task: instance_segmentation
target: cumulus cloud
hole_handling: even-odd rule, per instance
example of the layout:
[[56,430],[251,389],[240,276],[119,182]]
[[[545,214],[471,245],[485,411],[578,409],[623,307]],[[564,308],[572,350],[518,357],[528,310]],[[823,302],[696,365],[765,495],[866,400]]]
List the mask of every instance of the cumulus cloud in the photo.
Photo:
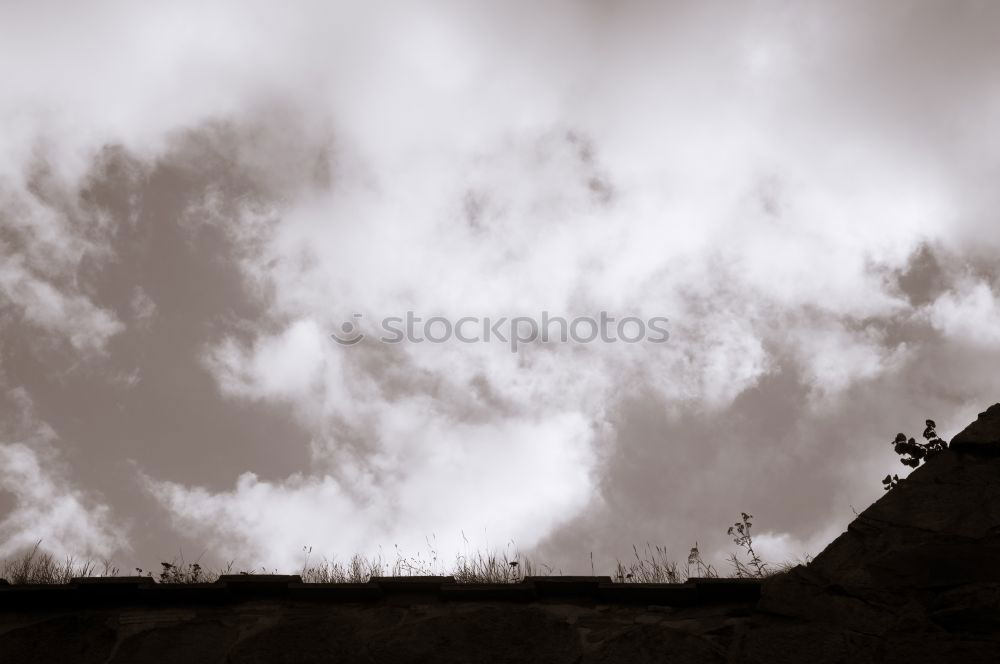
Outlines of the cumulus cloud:
[[241,474],[233,490],[215,493],[147,478],[148,487],[172,512],[180,528],[194,529],[217,554],[251,564],[276,565],[291,569],[300,562],[300,546],[311,546],[328,554],[376,553],[379,545],[398,545],[405,552],[423,551],[427,539],[433,537],[443,553],[460,551],[462,531],[485,532],[497,538],[511,538],[521,546],[531,547],[566,516],[587,505],[591,483],[586,471],[595,461],[588,452],[589,424],[572,413],[534,422],[489,422],[481,424],[460,424],[431,414],[423,403],[399,403],[384,412],[389,421],[379,423],[377,452],[361,464],[338,458],[339,475],[295,476],[280,482],[261,481],[252,473]]
[[12,389],[4,394],[4,402],[13,402],[17,415],[10,418],[0,430],[0,488],[14,497],[13,509],[0,520],[0,557],[7,556],[41,542],[44,550],[59,557],[107,557],[128,548],[127,539],[123,530],[113,517],[110,507],[73,484],[66,471],[64,459],[59,459],[56,435],[52,428],[36,418],[30,397],[21,389]]
[[[974,410],[991,383],[972,355],[996,356],[995,202],[996,145],[990,140],[998,109],[989,84],[997,48],[989,30],[1000,14],[975,2],[944,11],[935,3],[729,5],[637,2],[441,3],[419,7],[317,3],[282,12],[265,3],[220,4],[193,15],[185,2],[155,9],[111,2],[72,12],[73,30],[58,24],[28,40],[42,16],[34,5],[11,11],[1,42],[34,69],[14,72],[0,112],[20,130],[4,137],[3,181],[11,194],[2,219],[17,240],[1,247],[0,296],[25,324],[67,340],[77,353],[104,351],[129,319],[164,346],[183,338],[180,351],[212,376],[219,395],[205,395],[205,408],[268,407],[289,415],[308,443],[299,472],[272,475],[266,463],[206,479],[192,469],[145,467],[141,481],[182,530],[199,534],[229,557],[248,550],[258,564],[289,564],[304,543],[344,552],[482,528],[560,558],[583,546],[610,556],[620,540],[668,530],[684,540],[732,518],[726,511],[772,509],[774,551],[814,545],[842,524],[842,516],[806,519],[772,496],[765,478],[789,480],[784,491],[828,494],[804,500],[814,512],[873,494],[862,487],[893,459],[847,431],[894,428],[879,411],[919,418],[914,399],[958,416]],[[378,320],[412,310],[423,316],[612,315],[668,316],[670,343],[529,345],[516,354],[498,344],[380,344],[370,336]],[[109,180],[136,195],[117,216],[73,198],[106,143],[122,145],[134,168]],[[236,278],[230,302],[140,266],[138,246],[178,263],[205,246],[204,273]],[[118,261],[157,284],[113,286],[90,278]],[[338,346],[328,336],[358,312],[370,337],[355,347]],[[239,455],[241,441],[211,440],[215,456]],[[40,153],[52,175],[30,175]],[[920,298],[918,272],[935,272]],[[43,249],[59,257],[51,269],[42,264]],[[36,182],[58,182],[40,196]]]
[[59,557],[109,557],[126,549],[128,545],[125,534],[113,519],[109,506],[88,498],[80,489],[67,486],[65,477],[52,471],[56,462],[52,455],[44,455],[21,443],[2,443],[0,447],[0,487],[12,494],[15,500],[15,508],[0,521],[0,556],[7,556],[40,542],[45,550]]
[[1000,341],[1000,299],[991,284],[985,281],[968,279],[956,284],[956,288],[941,295],[927,310],[927,316],[933,326],[950,338],[958,339],[979,347],[996,348]]

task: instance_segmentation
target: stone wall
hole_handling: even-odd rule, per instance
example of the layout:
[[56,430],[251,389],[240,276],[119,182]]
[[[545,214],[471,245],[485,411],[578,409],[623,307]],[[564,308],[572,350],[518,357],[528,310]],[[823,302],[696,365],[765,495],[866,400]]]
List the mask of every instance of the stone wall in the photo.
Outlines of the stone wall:
[[612,584],[608,578],[545,577],[505,586],[460,586],[440,577],[381,579],[362,585],[301,584],[295,577],[224,577],[217,583],[194,587],[151,584],[148,579],[88,580],[66,586],[10,587],[0,592],[0,650],[3,662],[386,662],[626,662],[657,661],[666,643],[681,661],[726,661],[734,645],[735,625],[745,622],[760,594],[758,582],[707,580],[675,585]]

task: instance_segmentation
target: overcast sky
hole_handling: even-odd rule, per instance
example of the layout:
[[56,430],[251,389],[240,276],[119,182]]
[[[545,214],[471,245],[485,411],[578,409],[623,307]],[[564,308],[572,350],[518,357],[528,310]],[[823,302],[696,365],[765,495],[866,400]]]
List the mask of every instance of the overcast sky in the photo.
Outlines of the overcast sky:
[[[1000,396],[1000,186],[1000,2],[570,2],[240,2],[2,2],[0,11],[0,557],[38,541],[57,555],[113,557],[128,569],[178,557],[295,570],[306,546],[327,557],[382,550],[425,551],[430,537],[445,560],[464,548],[516,547],[567,572],[606,571],[635,544],[662,544],[680,561],[695,542],[715,561],[732,548],[724,530],[743,511],[752,512],[764,552],[776,560],[817,553],[880,493],[884,474],[905,471],[888,444],[899,430],[918,436],[926,416],[949,438]],[[386,316],[538,316],[542,310],[567,317],[599,314],[669,317],[669,343],[497,344],[336,343],[329,337],[358,312],[363,327]]]

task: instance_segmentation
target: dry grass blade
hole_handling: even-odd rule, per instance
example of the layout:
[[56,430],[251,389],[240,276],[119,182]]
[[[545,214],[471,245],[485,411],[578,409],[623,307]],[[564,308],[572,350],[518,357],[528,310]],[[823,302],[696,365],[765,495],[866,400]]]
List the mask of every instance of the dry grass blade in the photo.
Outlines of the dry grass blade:
[[627,564],[617,561],[614,581],[625,583],[678,583],[682,580],[678,570],[677,564],[669,559],[666,548],[661,546],[653,546],[647,543],[644,552],[640,555],[639,549],[633,544],[634,560]]
[[118,569],[109,561],[104,561],[99,573],[98,565],[89,560],[78,563],[73,557],[68,557],[60,563],[50,554],[41,550],[41,540],[22,554],[3,561],[0,565],[0,577],[13,584],[67,584],[75,577],[108,576],[118,576]]

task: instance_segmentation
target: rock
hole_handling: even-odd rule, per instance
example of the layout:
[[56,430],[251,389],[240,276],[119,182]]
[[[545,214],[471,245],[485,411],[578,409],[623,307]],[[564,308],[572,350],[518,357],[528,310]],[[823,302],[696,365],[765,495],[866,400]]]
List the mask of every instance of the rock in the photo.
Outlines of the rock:
[[851,662],[855,664],[875,663],[876,639],[845,630],[841,627],[821,624],[792,624],[767,625],[748,631],[738,661],[756,664],[778,664],[783,662],[796,663],[807,662],[811,664],[832,664],[842,662]]
[[978,419],[953,438],[950,444],[951,448],[963,452],[990,454],[1000,454],[1000,402],[992,406],[984,412],[979,414]]
[[13,663],[50,664],[102,664],[107,661],[115,645],[117,633],[109,626],[109,617],[100,615],[77,615],[58,616],[29,624],[0,634],[0,661]]
[[570,664],[581,661],[581,641],[573,627],[564,619],[535,607],[508,605],[472,608],[405,621],[375,635],[367,647],[375,664],[403,664],[421,662],[435,662],[443,664],[473,662],[489,662],[499,664],[525,662],[546,662]]
[[197,621],[188,623],[177,623],[169,625],[155,625],[150,628],[130,636],[121,643],[109,664],[117,664],[155,662],[159,664],[189,664],[193,661],[224,663],[227,652],[237,636],[237,630],[214,621],[209,622]]
[[963,632],[971,634],[1000,634],[1000,584],[978,584],[969,586],[964,586],[938,594],[930,604],[930,617],[933,622],[949,632]]
[[[1000,611],[997,593],[980,590],[1000,586],[1000,449],[1000,403],[981,414],[978,420],[953,439],[951,448],[934,455],[862,514],[806,568],[800,568],[763,585],[761,608],[783,615],[829,622],[867,633],[890,633],[896,631],[946,630],[975,632],[994,624]],[[971,621],[966,628],[958,616],[965,616]],[[906,620],[899,616],[906,606]]]
[[655,625],[641,624],[625,630],[605,642],[593,653],[583,659],[584,664],[657,664],[665,662],[680,664],[710,664],[714,662],[721,663],[725,661],[725,650],[712,642],[686,632]]
[[940,664],[944,663],[967,664],[994,664],[1000,660],[1000,643],[989,639],[933,634],[925,634],[887,639],[881,646],[877,661],[887,664]]
[[374,634],[392,627],[403,619],[403,611],[395,607],[388,607],[347,609],[326,607],[320,614],[284,615],[278,610],[272,611],[272,617],[255,628],[233,648],[228,661],[234,664],[298,664],[306,662],[372,662],[367,646]]

